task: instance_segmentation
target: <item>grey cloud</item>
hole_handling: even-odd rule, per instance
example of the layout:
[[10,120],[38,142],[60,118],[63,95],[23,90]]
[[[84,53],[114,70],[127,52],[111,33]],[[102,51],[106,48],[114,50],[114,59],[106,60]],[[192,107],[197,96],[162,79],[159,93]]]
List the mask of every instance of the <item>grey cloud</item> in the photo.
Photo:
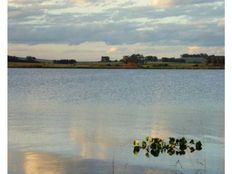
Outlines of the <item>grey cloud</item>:
[[128,44],[148,42],[159,45],[159,44],[166,45],[178,44],[181,45],[186,44],[190,45],[192,44],[196,44],[204,46],[220,46],[224,45],[224,30],[222,27],[211,25],[213,26],[204,26],[207,28],[197,28],[193,26],[189,25],[168,24],[164,24],[160,25],[156,31],[139,31],[135,30],[141,25],[134,23],[129,23],[121,22],[123,23],[99,24],[94,23],[81,26],[75,25],[71,27],[66,27],[61,25],[48,28],[40,29],[35,29],[31,30],[31,28],[27,26],[21,26],[14,29],[11,25],[9,28],[10,35],[9,36],[9,41],[15,43],[28,43],[32,44],[45,43],[60,43],[79,44],[83,42],[90,41],[103,41],[110,44]]
[[109,13],[114,14],[115,19],[124,17],[130,19],[142,17],[149,18],[153,18],[151,19],[158,18],[173,16],[177,16],[182,15],[193,17],[223,17],[224,15],[224,7],[216,8],[211,7],[213,6],[201,6],[197,7],[191,6],[180,6],[173,8],[164,10],[164,11],[154,9],[153,7],[149,7],[145,6],[145,7],[124,8],[122,8],[109,9],[108,12]]
[[13,23],[14,22],[19,23],[23,21],[28,20],[26,19],[34,16],[40,16],[44,14],[44,11],[42,9],[38,9],[34,10],[35,9],[27,9],[26,11],[21,9],[22,8],[17,8],[12,7],[8,8],[8,13],[9,19],[8,17],[9,23]]
[[[19,8],[9,7],[9,43],[16,43],[38,44],[43,43],[57,43],[78,44],[89,41],[103,41],[110,44],[123,44],[146,43],[150,43],[158,45],[192,45],[194,44],[204,46],[224,46],[224,27],[216,25],[217,24],[209,21],[211,19],[215,19],[224,18],[224,7],[211,5],[217,0],[187,0],[184,2],[190,4],[205,3],[201,6],[186,5],[182,6],[181,5],[161,11],[148,6],[131,8],[127,7],[122,7],[112,8],[99,13],[93,13],[85,14],[77,13],[69,14],[65,13],[60,15],[54,15],[47,13],[45,9],[23,7]],[[172,22],[164,24],[157,24],[153,23],[155,19],[162,20],[167,17],[174,17],[182,16],[190,21],[186,24]],[[32,16],[44,16],[45,22],[43,25],[39,24],[26,24],[24,23],[33,20]],[[144,27],[149,27],[154,29],[153,31],[147,30],[141,31],[137,30]],[[134,19],[139,19],[141,18],[147,19],[148,21],[137,21]],[[197,22],[198,20],[205,21],[198,26]],[[62,8],[58,5],[48,8]],[[176,0],[179,4],[184,1]]]

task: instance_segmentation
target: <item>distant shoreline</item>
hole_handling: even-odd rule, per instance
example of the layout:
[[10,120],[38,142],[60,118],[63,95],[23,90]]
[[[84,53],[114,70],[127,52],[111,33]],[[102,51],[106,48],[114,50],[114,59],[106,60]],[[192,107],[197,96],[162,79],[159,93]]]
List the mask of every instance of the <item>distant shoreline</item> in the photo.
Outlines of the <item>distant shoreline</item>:
[[64,69],[225,69],[223,65],[206,64],[188,63],[165,63],[159,62],[147,64],[126,64],[118,62],[114,62],[102,63],[103,62],[95,63],[84,63],[68,64],[64,64],[44,63],[35,63],[15,62],[8,62],[8,68],[35,68]]

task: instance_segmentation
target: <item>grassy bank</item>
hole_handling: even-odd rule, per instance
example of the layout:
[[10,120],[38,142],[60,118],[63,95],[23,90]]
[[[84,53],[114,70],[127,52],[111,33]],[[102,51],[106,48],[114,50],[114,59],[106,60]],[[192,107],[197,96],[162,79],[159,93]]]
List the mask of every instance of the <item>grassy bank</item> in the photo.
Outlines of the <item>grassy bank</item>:
[[204,64],[183,63],[173,63],[157,62],[147,63],[142,65],[138,64],[126,64],[119,62],[114,62],[104,63],[100,62],[94,63],[84,63],[68,64],[64,64],[44,63],[35,63],[15,62],[8,62],[8,68],[77,68],[96,69],[224,69],[224,65]]

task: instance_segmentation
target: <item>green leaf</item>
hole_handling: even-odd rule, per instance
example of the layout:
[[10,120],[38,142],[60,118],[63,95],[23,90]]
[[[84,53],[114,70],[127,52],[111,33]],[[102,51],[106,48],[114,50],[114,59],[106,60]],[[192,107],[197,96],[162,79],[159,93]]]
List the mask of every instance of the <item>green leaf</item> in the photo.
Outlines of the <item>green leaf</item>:
[[133,144],[135,148],[136,147],[139,147],[140,145],[139,140],[134,140]]
[[140,149],[140,147],[134,147],[133,153],[135,154],[133,155],[137,155],[139,153]]
[[158,138],[152,138],[153,142],[158,143],[160,142],[160,139]]
[[180,144],[186,144],[187,142],[185,138],[183,136],[180,140]]
[[169,139],[169,144],[175,144],[175,138],[171,137]]
[[158,157],[160,153],[165,153],[167,152],[170,156],[175,154],[176,155],[185,155],[187,151],[188,148],[192,154],[195,150],[201,150],[202,148],[202,144],[199,140],[194,146],[194,141],[192,138],[189,142],[183,137],[179,139],[175,139],[174,137],[170,137],[168,143],[167,143],[163,140],[159,138],[153,138],[148,136],[145,141],[142,141],[141,145],[139,140],[134,140],[133,145],[134,145],[134,149],[133,153],[136,155],[138,154],[141,149],[147,150],[146,151],[145,156],[149,158],[150,154],[155,157]]
[[178,153],[181,155],[185,155],[185,150],[184,152],[183,150]]
[[194,140],[192,138],[190,142],[188,143],[193,144],[194,144]]
[[196,150],[200,151],[201,149],[202,151],[202,144],[199,140],[197,143],[196,141]]
[[185,144],[181,144],[179,148],[181,148],[179,149],[183,151],[187,149],[187,146]]
[[169,149],[167,152],[171,157],[174,153],[175,155],[175,150],[174,149]]
[[154,150],[158,149],[158,143],[154,142],[150,145],[150,148]]
[[142,147],[144,150],[147,146],[147,143],[144,141],[142,141]]
[[190,151],[191,153],[195,151],[194,147],[190,147]]
[[160,152],[160,150],[153,150],[152,148],[151,153],[154,157],[158,157]]

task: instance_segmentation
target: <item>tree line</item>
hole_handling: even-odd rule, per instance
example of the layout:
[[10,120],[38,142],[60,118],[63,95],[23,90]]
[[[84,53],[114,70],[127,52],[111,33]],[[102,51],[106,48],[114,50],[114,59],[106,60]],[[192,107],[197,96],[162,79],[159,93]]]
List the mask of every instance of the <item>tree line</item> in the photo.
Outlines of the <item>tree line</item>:
[[14,56],[8,56],[8,62],[19,62],[34,63],[39,63],[39,62],[36,58],[31,56],[27,56],[26,58],[22,58]]
[[[14,56],[8,56],[8,62],[17,62],[32,63],[39,63],[43,62],[42,60],[38,60],[36,57],[28,56],[25,58]],[[52,62],[55,64],[75,64],[78,62],[74,59],[62,59],[60,60],[53,60]]]
[[63,59],[59,60],[54,60],[53,63],[58,64],[75,64],[78,62],[76,60],[72,59]]
[[[181,58],[170,57],[172,58],[164,57],[160,59],[159,60],[157,56],[148,55],[150,56],[145,56],[141,54],[133,54],[129,56],[123,56],[123,58],[119,61],[127,64],[129,63],[142,64],[143,64],[147,62],[169,62],[180,63],[184,63],[188,62],[186,60],[194,59],[197,60],[203,59],[203,62],[200,63],[219,65],[224,65],[225,63],[225,56],[222,56],[210,55],[203,53],[199,53],[201,54],[183,54],[182,53]],[[8,56],[8,62],[20,62],[35,63],[39,63],[44,61],[39,60],[34,57],[30,56],[28,56],[25,58],[13,56]],[[74,59],[62,59],[60,60],[53,60],[52,62],[55,64],[74,64],[79,63]],[[110,58],[108,56],[106,57],[103,56],[101,61],[107,62],[111,62]]]

